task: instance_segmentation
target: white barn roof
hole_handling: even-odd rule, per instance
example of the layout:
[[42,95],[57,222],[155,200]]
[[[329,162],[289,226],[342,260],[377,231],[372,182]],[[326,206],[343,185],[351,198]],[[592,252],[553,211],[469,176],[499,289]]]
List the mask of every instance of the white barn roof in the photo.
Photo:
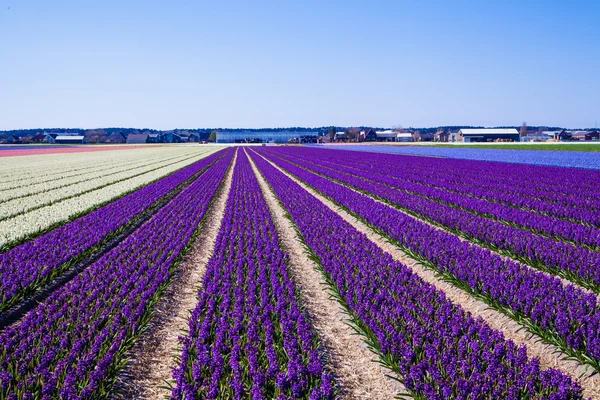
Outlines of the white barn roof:
[[519,133],[516,129],[512,128],[507,129],[491,128],[486,128],[482,129],[461,129],[460,132],[464,135],[475,135],[496,134],[519,134]]
[[382,138],[395,138],[397,133],[391,130],[385,130],[383,131],[376,131],[376,136]]
[[78,140],[80,141],[84,139],[84,136],[58,136],[54,139],[57,140]]

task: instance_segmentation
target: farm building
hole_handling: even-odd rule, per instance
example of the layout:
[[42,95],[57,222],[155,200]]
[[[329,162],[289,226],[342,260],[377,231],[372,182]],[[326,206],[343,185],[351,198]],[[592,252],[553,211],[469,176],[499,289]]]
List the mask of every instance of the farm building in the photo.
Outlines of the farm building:
[[53,141],[57,144],[84,144],[85,142],[85,136],[79,135],[74,135],[70,136],[57,136]]
[[39,135],[36,135],[31,138],[31,142],[34,143],[43,143],[45,138],[45,135],[41,134],[37,134]]
[[591,140],[599,140],[599,133],[596,131],[574,131],[569,133],[571,133],[571,138],[574,140],[590,141]]
[[18,136],[11,134],[6,133],[4,134],[0,134],[0,144],[20,144],[21,142],[20,138]]
[[542,133],[529,133],[525,136],[522,136],[520,139],[521,142],[541,142],[548,141],[551,137]]
[[346,133],[344,132],[336,132],[335,135],[335,141],[345,141],[346,137]]
[[434,135],[434,141],[437,142],[448,142],[449,140],[449,132],[443,129],[442,130],[438,130]]
[[379,141],[396,141],[397,133],[397,132],[390,130],[385,130],[383,131],[377,131],[376,134],[376,140]]
[[591,131],[586,135],[585,140],[593,140],[597,141],[600,140],[600,132],[598,131]]
[[506,129],[488,128],[481,129],[460,129],[457,136],[457,142],[484,142],[503,141],[520,142],[520,137],[519,132],[513,128]]
[[46,143],[55,143],[55,138],[58,136],[54,136],[50,134],[44,134],[44,137],[43,142]]
[[142,144],[147,143],[148,138],[149,134],[129,134],[127,138],[127,144]]
[[118,132],[115,132],[108,136],[108,138],[106,138],[106,143],[112,143],[119,144],[124,143],[127,141],[126,140],[122,133]]
[[554,140],[559,138],[559,135],[564,131],[542,131],[541,134],[548,137],[548,140],[552,139]]
[[367,129],[365,130],[360,132],[360,140],[363,141],[371,142],[377,140],[377,135],[375,130],[373,129]]
[[396,134],[396,141],[399,142],[412,142],[413,140],[412,134],[409,132],[402,132]]
[[308,135],[311,136],[316,134],[314,132],[306,131],[281,131],[277,132],[263,131],[253,131],[231,132],[223,132],[219,131],[216,135],[216,143],[288,143],[292,139],[300,139],[300,137]]
[[148,134],[147,144],[148,143],[158,143],[160,142],[160,138],[159,134]]

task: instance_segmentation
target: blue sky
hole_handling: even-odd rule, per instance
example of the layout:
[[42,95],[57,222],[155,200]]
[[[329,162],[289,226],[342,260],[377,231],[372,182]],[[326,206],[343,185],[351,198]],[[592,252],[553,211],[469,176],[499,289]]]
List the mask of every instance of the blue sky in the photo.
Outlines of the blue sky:
[[0,0],[0,129],[44,127],[147,127],[159,129],[205,127],[356,126],[516,125],[522,123],[592,128],[600,114],[600,1],[351,1],[151,1],[120,1]]

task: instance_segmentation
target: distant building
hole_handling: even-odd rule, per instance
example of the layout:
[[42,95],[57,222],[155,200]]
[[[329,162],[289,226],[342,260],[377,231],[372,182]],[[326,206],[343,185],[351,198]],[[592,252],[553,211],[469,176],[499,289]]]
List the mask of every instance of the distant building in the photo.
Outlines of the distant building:
[[129,134],[126,143],[129,144],[143,144],[147,143],[148,138],[149,134]]
[[573,131],[569,133],[571,133],[571,136],[573,140],[585,140],[585,138],[588,133],[587,131]]
[[148,134],[147,144],[148,143],[158,143],[160,142],[160,138],[159,134]]
[[126,143],[126,139],[122,133],[118,132],[114,132],[106,138],[106,143],[118,144],[125,143]]
[[444,129],[439,129],[434,135],[434,141],[437,142],[448,142],[449,136],[448,132]]
[[50,134],[44,134],[44,138],[43,141],[44,143],[48,143],[52,144],[55,143],[55,138],[58,136],[54,136]]
[[386,130],[382,131],[376,131],[376,140],[380,142],[391,141],[396,141],[397,136],[397,132],[396,132],[392,130]]
[[0,134],[0,144],[20,144],[21,142],[20,138],[17,136],[12,134],[6,133],[2,134]]
[[536,132],[531,132],[533,133],[529,133],[525,136],[521,136],[520,139],[521,142],[544,142],[549,140],[550,136],[546,135],[541,132],[540,133]]
[[585,140],[591,140],[596,141],[600,140],[600,132],[598,131],[592,131],[587,133]]
[[39,135],[36,135],[31,138],[31,142],[34,143],[43,143],[45,138],[45,135],[41,134],[37,134]]
[[314,134],[311,135],[307,134],[305,135],[300,135],[299,139],[299,143],[317,143],[318,141],[318,136]]
[[375,130],[373,129],[367,129],[365,130],[360,132],[360,141],[372,142],[377,140],[377,135]]
[[401,132],[396,134],[396,141],[399,142],[411,142],[414,140],[412,134],[409,132]]
[[71,135],[67,136],[57,136],[53,141],[57,144],[84,144],[85,142],[85,136],[81,135]]
[[553,140],[557,140],[559,139],[559,135],[564,131],[542,131],[541,134],[548,137],[548,140],[552,139]]
[[296,139],[300,140],[300,137],[308,135],[311,136],[316,134],[315,132],[307,131],[238,131],[234,132],[224,131],[219,131],[216,135],[216,143],[288,143],[292,139]]
[[344,132],[336,132],[335,135],[335,141],[345,141],[346,139],[346,133]]
[[493,142],[497,141],[514,142],[519,142],[520,138],[519,131],[513,128],[506,129],[488,128],[481,129],[460,129],[457,136],[457,141],[462,142]]

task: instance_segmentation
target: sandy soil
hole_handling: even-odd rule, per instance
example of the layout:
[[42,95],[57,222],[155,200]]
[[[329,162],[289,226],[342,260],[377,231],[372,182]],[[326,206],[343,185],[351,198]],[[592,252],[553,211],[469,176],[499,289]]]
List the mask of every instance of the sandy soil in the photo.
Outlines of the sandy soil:
[[180,350],[178,338],[188,326],[188,317],[197,304],[198,287],[204,275],[208,261],[211,257],[224,214],[226,203],[231,187],[233,170],[237,157],[236,152],[232,165],[225,178],[225,182],[215,200],[199,235],[191,251],[186,257],[168,290],[156,308],[156,313],[148,329],[134,346],[129,354],[130,362],[119,375],[114,391],[113,399],[163,399],[171,394],[166,382],[171,380],[172,369],[175,365],[174,357]]
[[539,358],[543,369],[552,368],[559,368],[581,384],[584,390],[584,396],[600,400],[600,375],[590,376],[593,370],[582,365],[576,361],[570,360],[563,360],[566,356],[561,350],[554,346],[541,343],[536,337],[532,337],[517,323],[503,314],[490,308],[483,302],[475,299],[463,291],[437,278],[432,271],[423,267],[416,261],[409,257],[396,246],[391,244],[383,237],[342,209],[276,165],[271,163],[275,167],[299,184],[328,207],[336,212],[346,221],[353,225],[356,229],[365,234],[368,238],[394,258],[408,266],[424,280],[432,284],[447,295],[448,299],[476,317],[480,315],[489,326],[503,333],[507,339],[512,339],[517,345],[526,344],[529,356]]
[[339,304],[331,298],[324,284],[321,273],[317,270],[313,261],[309,259],[303,245],[294,229],[291,221],[285,217],[285,211],[278,202],[275,196],[253,162],[251,163],[271,212],[283,246],[290,256],[290,265],[296,282],[301,292],[302,299],[323,344],[330,358],[330,367],[342,391],[341,399],[392,399],[398,393],[406,393],[406,389],[398,382],[387,377],[391,372],[375,361],[377,356],[369,350],[363,341],[348,324],[348,318]]

